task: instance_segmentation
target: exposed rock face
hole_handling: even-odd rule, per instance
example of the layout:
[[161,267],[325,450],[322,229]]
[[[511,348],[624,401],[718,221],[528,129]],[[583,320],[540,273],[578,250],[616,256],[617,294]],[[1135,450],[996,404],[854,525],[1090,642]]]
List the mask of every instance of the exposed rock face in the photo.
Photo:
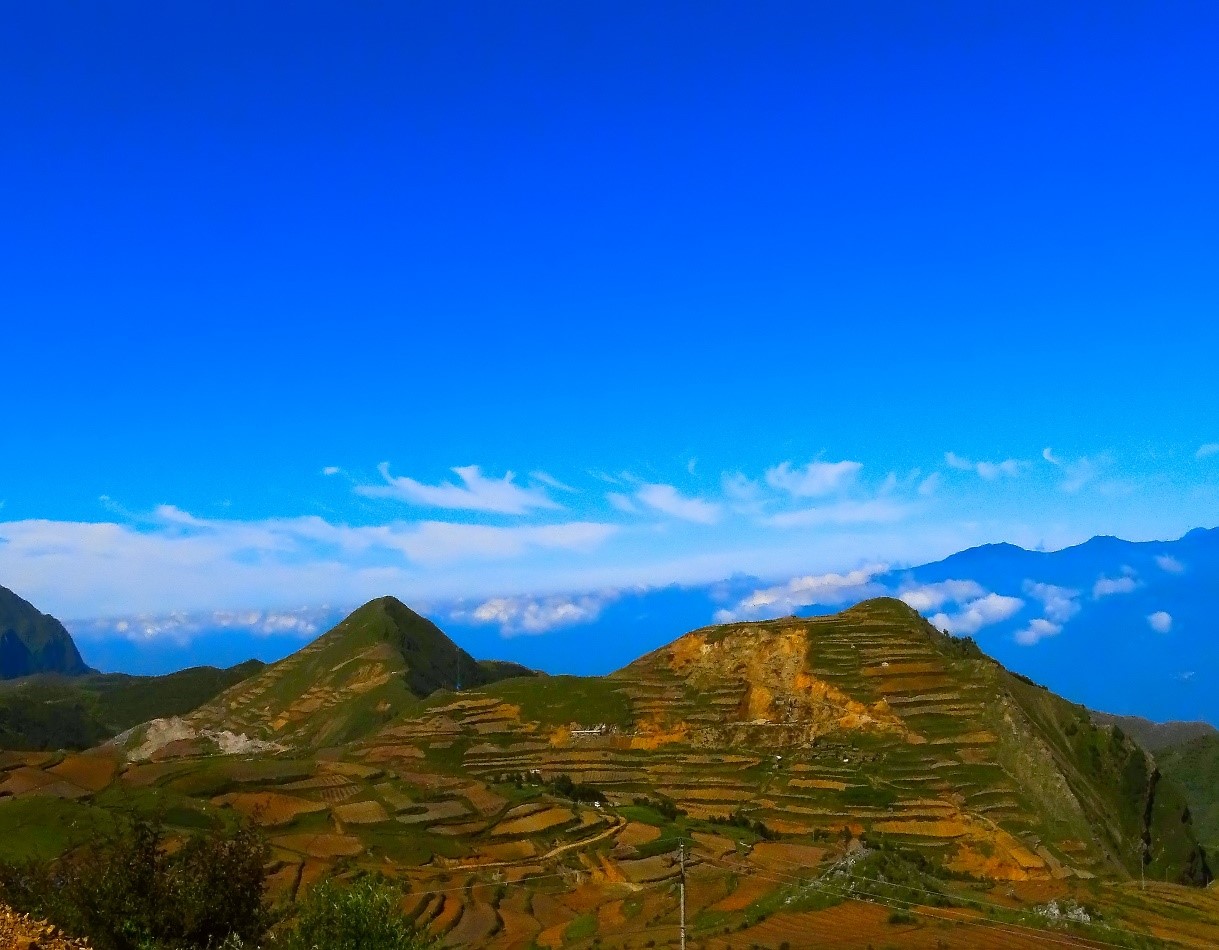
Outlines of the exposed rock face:
[[0,947],[10,950],[90,950],[90,945],[84,940],[73,939],[64,935],[54,926],[17,913],[5,905],[0,904]]

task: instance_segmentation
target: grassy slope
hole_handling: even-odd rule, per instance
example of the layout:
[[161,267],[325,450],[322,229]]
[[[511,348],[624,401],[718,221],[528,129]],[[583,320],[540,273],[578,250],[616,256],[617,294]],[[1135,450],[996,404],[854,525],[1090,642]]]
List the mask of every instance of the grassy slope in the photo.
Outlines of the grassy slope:
[[1162,772],[1181,786],[1190,805],[1194,824],[1200,839],[1207,847],[1209,854],[1219,854],[1219,735],[1204,735],[1162,751],[1157,757]]
[[516,664],[477,661],[451,641],[439,628],[392,597],[382,597],[363,606],[300,651],[262,671],[258,676],[221,696],[195,714],[200,725],[231,728],[248,734],[279,738],[311,745],[339,745],[370,733],[396,716],[417,708],[420,700],[438,690],[478,688],[509,676],[533,675]]
[[258,672],[264,665],[255,659],[230,668],[196,667],[159,677],[141,677],[118,674],[97,674],[80,677],[36,676],[0,686],[0,749],[85,749],[148,719],[186,714],[234,684]]

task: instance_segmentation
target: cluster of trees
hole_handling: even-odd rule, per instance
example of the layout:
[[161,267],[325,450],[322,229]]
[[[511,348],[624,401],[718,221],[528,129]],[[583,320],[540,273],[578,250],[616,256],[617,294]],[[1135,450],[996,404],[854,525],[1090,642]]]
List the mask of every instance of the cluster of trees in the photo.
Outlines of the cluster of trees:
[[363,877],[344,883],[329,880],[310,891],[293,909],[273,910],[266,893],[270,849],[261,835],[247,824],[217,829],[182,840],[173,840],[160,820],[135,814],[93,842],[56,860],[0,865],[0,899],[19,911],[49,920],[65,931],[88,939],[97,950],[422,950],[431,944],[401,912],[402,894],[391,882],[378,877]]

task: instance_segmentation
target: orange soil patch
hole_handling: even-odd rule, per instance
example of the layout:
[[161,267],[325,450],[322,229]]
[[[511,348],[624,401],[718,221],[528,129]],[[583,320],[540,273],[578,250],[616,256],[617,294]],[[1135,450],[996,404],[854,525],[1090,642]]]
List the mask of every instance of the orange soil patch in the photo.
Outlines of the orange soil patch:
[[545,928],[556,926],[564,926],[576,916],[557,896],[542,892],[536,892],[533,897],[532,908],[535,919]]
[[997,739],[992,733],[985,731],[978,731],[955,737],[947,737],[931,740],[931,745],[982,745],[995,743]]
[[661,831],[658,827],[639,822],[630,822],[617,834],[616,839],[619,843],[631,846],[637,846],[648,843],[660,837]]
[[518,889],[503,901],[498,908],[500,917],[503,923],[503,929],[492,941],[491,946],[501,947],[505,950],[525,950],[533,945],[535,937],[541,929],[527,909],[529,893],[522,889]]
[[534,814],[501,822],[492,829],[491,834],[495,836],[523,835],[537,833],[566,823],[574,819],[574,815],[570,809],[559,807],[552,807]]
[[765,895],[780,886],[777,882],[750,875],[738,878],[736,886],[730,894],[711,906],[711,910],[726,912],[730,912],[743,910]]
[[736,843],[729,839],[718,835],[701,832],[694,832],[692,836],[701,849],[718,858],[736,849]]
[[820,847],[790,843],[768,842],[759,842],[753,848],[750,855],[750,861],[764,867],[774,865],[775,870],[789,869],[793,874],[801,868],[807,869],[815,867],[820,864],[825,854],[825,849]]
[[383,773],[381,769],[355,763],[336,761],[319,762],[319,768],[322,772],[365,780],[377,778]]
[[283,789],[297,791],[346,787],[352,784],[347,777],[337,774],[322,774],[284,785]]
[[491,791],[485,785],[477,784],[459,789],[455,792],[470,802],[478,812],[484,815],[493,815],[503,809],[508,802],[505,798]]
[[298,885],[298,896],[306,890],[322,880],[324,876],[329,873],[330,865],[322,861],[309,859],[302,866],[300,881]]
[[629,738],[626,747],[633,750],[654,750],[666,745],[685,742],[689,735],[689,727],[684,723],[676,727],[670,728],[665,728],[655,724],[641,723],[637,733]]
[[604,903],[597,909],[598,929],[604,931],[612,931],[625,926],[628,919],[623,912],[624,901],[620,899]]
[[135,788],[143,788],[154,784],[164,777],[183,769],[182,763],[146,763],[129,765],[122,773],[120,778],[123,783]]
[[873,825],[875,831],[887,834],[906,835],[934,838],[957,838],[967,835],[969,830],[963,822],[954,820],[938,821],[919,821],[915,820],[903,821],[879,821]]
[[327,805],[294,796],[268,792],[257,793],[230,793],[212,799],[213,804],[232,807],[236,811],[260,825],[271,826],[289,823],[300,815],[325,810]]
[[489,904],[482,901],[475,901],[465,907],[459,922],[449,933],[444,941],[444,945],[458,947],[475,947],[485,945],[486,939],[495,929],[498,922],[495,909]]
[[795,835],[804,834],[817,827],[817,822],[799,822],[788,819],[767,816],[764,823],[773,831],[783,834]]
[[38,769],[29,767],[20,767],[5,774],[5,780],[0,786],[0,796],[6,794],[18,796],[53,783],[55,778]]
[[905,662],[889,662],[884,665],[866,667],[862,670],[863,676],[874,677],[884,677],[902,674],[916,674],[943,673],[943,667],[940,663],[923,661],[909,661]]
[[838,791],[843,791],[848,787],[847,783],[835,780],[821,779],[790,779],[788,787],[804,789],[818,789]]
[[389,817],[381,804],[374,801],[363,801],[334,806],[331,811],[337,819],[345,823],[356,824],[369,824],[387,821]]
[[363,852],[363,846],[355,836],[324,833],[317,834],[293,834],[277,836],[271,839],[272,844],[285,849],[320,859],[356,856]]
[[674,876],[678,873],[674,856],[670,854],[663,854],[636,860],[618,861],[618,868],[626,879],[634,884],[647,883],[667,879]]
[[558,896],[558,898],[564,905],[577,914],[592,912],[605,898],[603,883],[598,881],[587,881],[579,885],[575,889]]
[[461,897],[455,894],[445,894],[441,911],[430,923],[428,928],[433,934],[440,935],[448,933],[457,923],[462,915],[464,907]]
[[396,760],[415,760],[424,758],[424,752],[417,747],[405,745],[385,745],[369,748],[364,754],[364,758],[370,762],[392,762]]
[[528,859],[536,856],[538,852],[533,842],[528,840],[522,840],[495,844],[479,845],[479,851],[483,856],[495,861],[511,861]]

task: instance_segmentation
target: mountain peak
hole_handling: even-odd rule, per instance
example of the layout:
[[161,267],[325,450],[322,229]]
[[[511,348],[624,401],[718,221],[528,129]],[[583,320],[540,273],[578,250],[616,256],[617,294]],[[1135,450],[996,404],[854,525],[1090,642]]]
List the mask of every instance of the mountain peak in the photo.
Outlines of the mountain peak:
[[195,729],[228,730],[265,740],[310,745],[347,741],[367,733],[438,690],[458,690],[485,685],[508,676],[531,675],[530,671],[512,664],[481,663],[454,643],[439,627],[391,595],[369,601],[305,647],[226,692],[188,718]]
[[70,634],[56,618],[42,612],[10,590],[0,586],[0,679],[11,679],[39,673],[57,673],[70,676],[84,675],[93,671],[84,662]]

